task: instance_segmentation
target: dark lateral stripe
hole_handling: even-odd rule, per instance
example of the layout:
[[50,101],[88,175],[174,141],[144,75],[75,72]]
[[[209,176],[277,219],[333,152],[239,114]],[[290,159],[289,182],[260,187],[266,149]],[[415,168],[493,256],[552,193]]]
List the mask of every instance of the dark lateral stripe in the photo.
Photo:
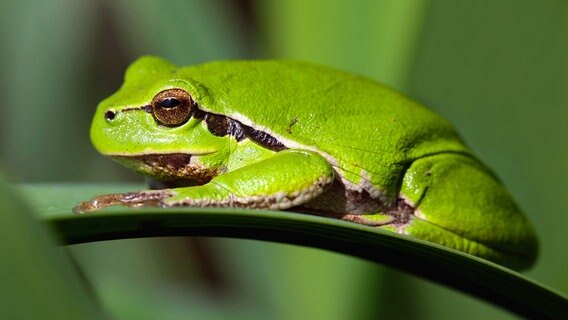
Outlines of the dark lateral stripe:
[[228,119],[229,128],[229,132],[228,132],[231,136],[235,137],[238,142],[239,140],[239,142],[243,140],[247,137],[245,132],[243,129],[244,125],[237,121],[230,118],[226,118]]
[[[236,138],[237,141],[241,141],[247,138],[264,147],[273,151],[280,151],[288,148],[275,137],[263,131],[257,130],[238,121],[229,117],[217,114],[207,112],[195,107],[192,116],[203,121],[207,124],[209,131],[216,136],[222,136],[229,135]],[[117,110],[117,112],[126,112],[140,110],[151,113],[152,109],[151,105],[143,105],[145,106],[128,108]]]
[[252,127],[241,125],[243,126],[246,136],[258,144],[268,149],[275,151],[280,151],[288,148],[276,138],[265,132],[253,129]]
[[204,119],[210,132],[215,135],[218,136],[230,135],[240,142],[246,138],[250,139],[256,143],[268,149],[275,151],[280,151],[288,148],[274,137],[265,132],[257,130],[245,125],[238,121],[228,117],[216,114],[206,113]]
[[245,125],[238,121],[226,116],[205,112],[196,108],[196,117],[200,119],[206,123],[210,132],[217,136],[222,136],[229,135],[236,138],[239,142],[247,138],[268,149],[275,151],[280,151],[288,148],[276,138],[265,132],[257,130]]

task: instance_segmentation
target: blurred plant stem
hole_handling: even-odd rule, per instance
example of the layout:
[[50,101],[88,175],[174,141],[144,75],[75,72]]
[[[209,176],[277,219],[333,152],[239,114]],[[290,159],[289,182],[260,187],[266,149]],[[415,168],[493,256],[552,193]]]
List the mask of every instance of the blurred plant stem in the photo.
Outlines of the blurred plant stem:
[[[366,75],[404,91],[428,1],[411,0],[397,1],[360,1],[356,2],[319,0],[309,1],[295,0],[291,1],[257,1],[260,12],[261,37],[268,43],[267,50],[270,56],[311,61]],[[277,283],[275,304],[281,303],[282,319],[316,318],[335,319],[388,317],[389,310],[395,311],[398,317],[418,317],[412,308],[399,308],[400,302],[389,298],[384,282],[385,269],[355,259],[333,255],[313,250],[294,250],[290,248],[278,248],[268,261],[280,261],[271,264],[270,268],[277,270],[279,275],[288,279]],[[302,290],[294,290],[293,286],[302,284]],[[391,301],[389,305],[378,301]]]
[[388,1],[365,0],[354,3],[338,1],[315,0],[311,1],[291,0],[293,1],[257,1],[261,11],[262,34],[269,45],[268,50],[270,56],[306,60],[326,64],[372,77],[400,90],[405,90],[421,32],[424,18],[429,1],[425,0],[410,0]]

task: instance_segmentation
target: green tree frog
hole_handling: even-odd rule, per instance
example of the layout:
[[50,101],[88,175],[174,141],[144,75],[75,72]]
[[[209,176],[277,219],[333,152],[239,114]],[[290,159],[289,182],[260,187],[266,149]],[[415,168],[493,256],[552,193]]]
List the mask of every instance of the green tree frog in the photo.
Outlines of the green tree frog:
[[387,230],[436,243],[497,262],[515,269],[529,268],[537,256],[537,241],[533,228],[494,173],[476,158],[448,122],[433,112],[398,93],[368,78],[315,64],[293,61],[221,61],[180,68],[161,58],[146,55],[128,67],[122,87],[98,106],[91,128],[91,140],[98,151],[143,174],[166,183],[171,188],[99,196],[76,207],[74,212],[90,212],[112,205],[177,207],[182,206],[211,207],[231,207],[299,211],[337,218]]

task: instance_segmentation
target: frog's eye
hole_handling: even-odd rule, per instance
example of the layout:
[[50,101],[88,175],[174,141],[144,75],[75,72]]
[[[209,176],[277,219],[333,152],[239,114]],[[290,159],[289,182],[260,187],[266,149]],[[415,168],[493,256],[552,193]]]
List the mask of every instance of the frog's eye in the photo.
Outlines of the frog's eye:
[[180,89],[167,89],[157,94],[153,99],[151,105],[151,111],[154,118],[160,125],[171,127],[179,126],[187,122],[190,118],[194,110],[195,103],[187,91]]

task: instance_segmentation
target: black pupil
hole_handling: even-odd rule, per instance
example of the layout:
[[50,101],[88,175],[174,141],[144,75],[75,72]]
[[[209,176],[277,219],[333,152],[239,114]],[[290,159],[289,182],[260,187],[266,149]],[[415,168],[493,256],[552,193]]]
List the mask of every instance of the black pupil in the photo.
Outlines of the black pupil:
[[113,120],[115,117],[115,112],[109,110],[105,112],[105,119],[109,121]]
[[181,103],[181,101],[177,99],[173,98],[166,98],[160,102],[160,106],[164,108],[173,108],[180,105]]

